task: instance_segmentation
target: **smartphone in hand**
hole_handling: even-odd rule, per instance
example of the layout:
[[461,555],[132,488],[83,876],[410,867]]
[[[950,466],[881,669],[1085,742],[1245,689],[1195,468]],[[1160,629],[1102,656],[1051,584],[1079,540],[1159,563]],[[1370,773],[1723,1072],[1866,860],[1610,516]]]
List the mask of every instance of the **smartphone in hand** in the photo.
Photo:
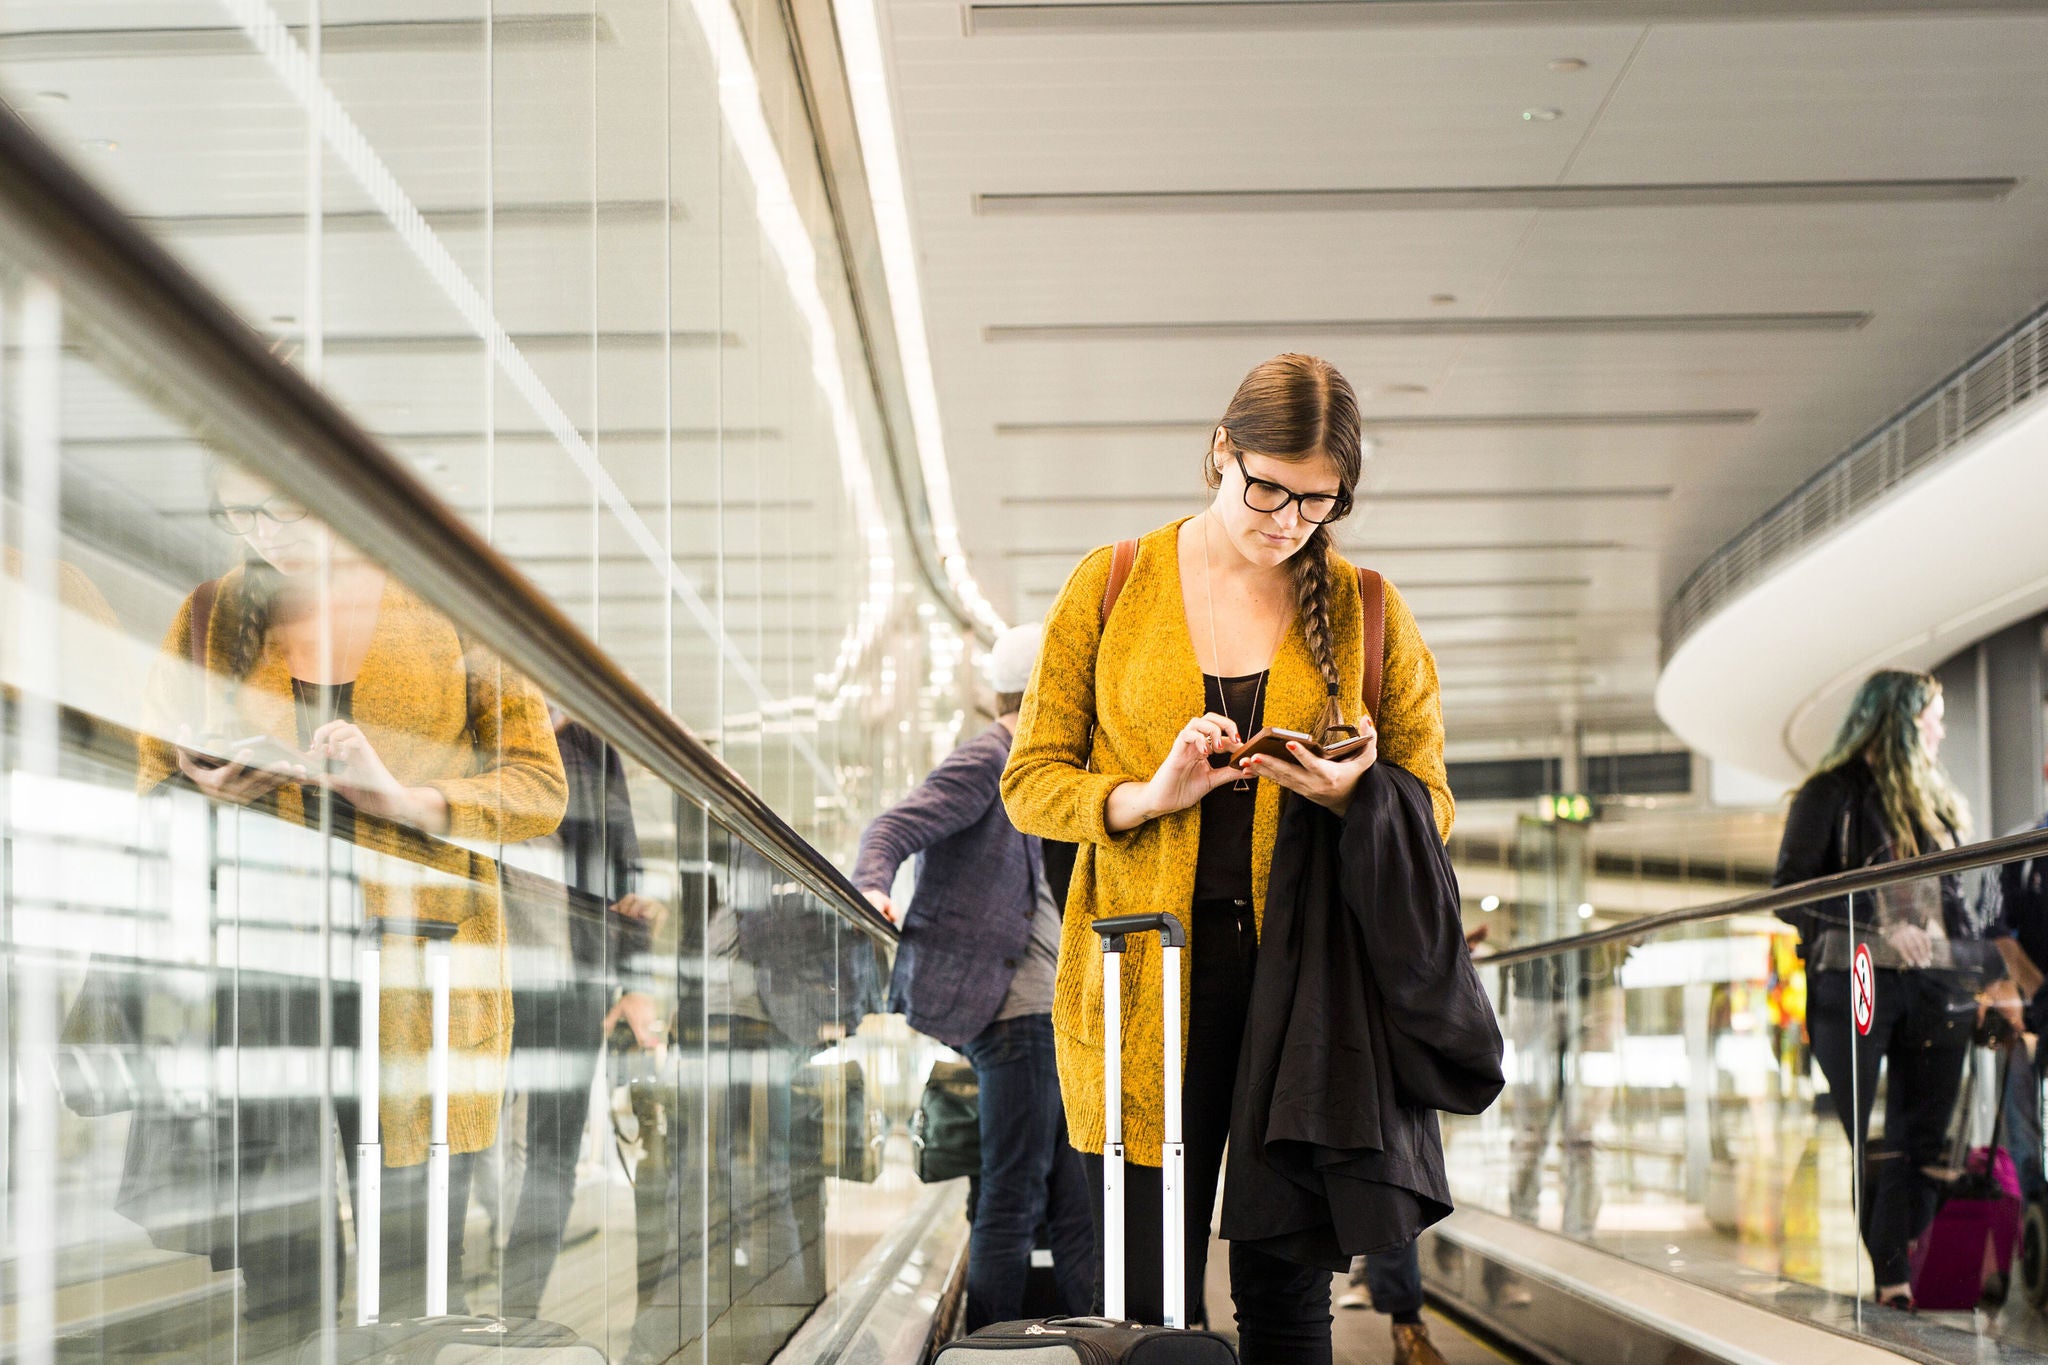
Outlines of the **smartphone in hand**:
[[1244,760],[1255,755],[1262,755],[1298,764],[1297,757],[1286,748],[1289,742],[1297,743],[1308,752],[1325,759],[1340,761],[1363,751],[1366,741],[1364,737],[1355,736],[1326,747],[1307,734],[1278,727],[1264,727],[1229,757],[1230,764],[1241,766]]
[[302,770],[307,772],[324,771],[329,766],[267,735],[260,734],[230,742],[228,749],[231,755],[247,754],[240,760],[248,767],[287,772]]

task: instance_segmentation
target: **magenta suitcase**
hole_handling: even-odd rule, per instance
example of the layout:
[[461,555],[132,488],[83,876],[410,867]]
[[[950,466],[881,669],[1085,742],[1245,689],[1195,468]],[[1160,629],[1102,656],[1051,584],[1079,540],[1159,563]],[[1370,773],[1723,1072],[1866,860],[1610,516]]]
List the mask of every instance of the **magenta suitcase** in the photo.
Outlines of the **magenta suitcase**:
[[[1962,1172],[1943,1187],[1936,1215],[1911,1246],[1909,1254],[1910,1287],[1915,1306],[1922,1310],[1971,1311],[1988,1297],[2002,1300],[2019,1237],[2024,1207],[2014,1162],[2000,1142],[2004,1117],[2005,1075],[2003,1066],[1992,1067],[1999,1103],[1990,1143],[1957,1161],[1968,1123],[1959,1120],[1957,1144],[1951,1151],[1950,1164]],[[1974,1066],[1961,1108],[1967,1116],[1976,1090],[1977,1075]]]
[[2004,1147],[1978,1148],[1970,1154],[1966,1174],[1952,1183],[1931,1223],[1912,1247],[1910,1257],[1911,1287],[1915,1306],[1924,1310],[1970,1310],[1978,1307],[1987,1285],[2008,1275],[2019,1234],[2023,1207],[2014,1164]]

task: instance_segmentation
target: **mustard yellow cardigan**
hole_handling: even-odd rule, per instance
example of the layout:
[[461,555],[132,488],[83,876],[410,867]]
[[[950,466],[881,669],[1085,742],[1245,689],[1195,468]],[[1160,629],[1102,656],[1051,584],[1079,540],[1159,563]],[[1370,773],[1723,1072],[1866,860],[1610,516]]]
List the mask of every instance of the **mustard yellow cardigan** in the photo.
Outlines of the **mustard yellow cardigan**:
[[[493,845],[542,837],[557,830],[567,805],[567,781],[544,700],[531,682],[464,641],[450,620],[395,580],[387,580],[375,628],[353,687],[353,718],[393,776],[404,785],[435,787],[448,803],[450,839]],[[361,867],[365,913],[458,923],[451,965],[449,1139],[454,1154],[480,1151],[495,1143],[512,1023],[504,925],[494,859],[386,821],[359,816],[353,842],[378,854]],[[139,786],[146,791],[179,772],[171,738],[182,724],[239,738],[262,733],[297,748],[297,718],[287,660],[273,637],[229,700],[226,692],[242,572],[237,568],[220,581],[207,628],[208,680],[203,690],[191,665],[192,598],[179,607],[144,697],[148,734],[139,740]],[[386,1166],[412,1166],[425,1160],[430,1127],[425,1072],[431,1023],[421,940],[386,937],[382,959],[380,1105]],[[300,788],[287,784],[260,805],[288,823],[304,820]]]
[[[1026,695],[1001,787],[1006,808],[1019,830],[1080,845],[1065,910],[1052,1018],[1070,1142],[1084,1152],[1100,1151],[1104,1136],[1100,947],[1089,924],[1105,915],[1172,912],[1189,922],[1200,828],[1199,806],[1114,834],[1105,827],[1105,803],[1116,785],[1150,778],[1189,719],[1205,711],[1204,679],[1185,623],[1175,522],[1147,535],[1105,630],[1099,616],[1112,553],[1106,546],[1082,560],[1046,617],[1041,655]],[[1436,665],[1403,598],[1389,582],[1385,594],[1384,673],[1378,724],[1380,758],[1405,768],[1429,787],[1440,832],[1448,837],[1454,809],[1443,758],[1443,736]],[[1124,961],[1123,1077],[1126,1154],[1141,1164],[1158,1165],[1162,1138],[1162,985],[1158,939],[1148,936],[1130,939]],[[1297,621],[1290,626],[1265,684],[1264,723],[1308,731],[1319,719],[1327,692]],[[1356,572],[1333,553],[1330,616],[1347,720],[1361,710],[1362,641]],[[1261,921],[1283,789],[1259,782],[1252,838],[1255,911]]]

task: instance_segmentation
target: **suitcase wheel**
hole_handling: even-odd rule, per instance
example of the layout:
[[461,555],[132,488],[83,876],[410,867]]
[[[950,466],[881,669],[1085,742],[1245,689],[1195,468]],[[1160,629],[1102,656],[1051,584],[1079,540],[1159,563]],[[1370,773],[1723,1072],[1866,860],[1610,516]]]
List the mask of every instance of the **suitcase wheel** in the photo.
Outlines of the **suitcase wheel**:
[[2048,1210],[2040,1201],[2029,1201],[2023,1216],[2021,1243],[2017,1260],[2021,1287],[2028,1301],[2038,1307],[2048,1303]]

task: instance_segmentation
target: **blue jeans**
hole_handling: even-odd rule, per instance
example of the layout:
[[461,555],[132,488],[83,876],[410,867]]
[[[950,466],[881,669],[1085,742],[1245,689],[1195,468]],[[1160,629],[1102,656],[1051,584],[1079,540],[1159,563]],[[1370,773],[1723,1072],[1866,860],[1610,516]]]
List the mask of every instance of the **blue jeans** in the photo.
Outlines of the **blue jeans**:
[[509,1318],[539,1318],[543,1294],[558,1256],[575,1196],[577,1159],[589,1117],[591,1087],[604,1041],[601,1027],[609,994],[602,982],[565,982],[556,990],[514,990],[514,1067],[525,1072],[530,1061],[536,1073],[527,1077],[527,1165],[517,1209],[511,1214],[502,1275],[502,1312]]
[[1355,1260],[1351,1278],[1352,1284],[1363,1283],[1369,1287],[1374,1311],[1394,1317],[1418,1315],[1424,1306],[1424,1295],[1416,1243],[1411,1242],[1403,1248],[1360,1257]]
[[2007,1064],[2004,1118],[2001,1140],[2013,1159],[2023,1198],[2032,1200],[2048,1189],[2048,1174],[2044,1174],[2041,1127],[2039,1120],[2039,1088],[2041,1084],[2041,1063],[2048,1060],[2048,1050],[2044,1050],[2033,1062],[2021,1050],[2011,1053]]
[[1058,1079],[1050,1014],[1034,1014],[995,1022],[961,1048],[975,1071],[980,1091],[981,1166],[979,1200],[970,1237],[966,1317],[968,1331],[1020,1317],[1035,1234],[1041,1220],[1046,1221],[1063,1311],[1073,1315],[1087,1315],[1093,1301],[1096,1254],[1091,1204],[1081,1156],[1069,1146]]

